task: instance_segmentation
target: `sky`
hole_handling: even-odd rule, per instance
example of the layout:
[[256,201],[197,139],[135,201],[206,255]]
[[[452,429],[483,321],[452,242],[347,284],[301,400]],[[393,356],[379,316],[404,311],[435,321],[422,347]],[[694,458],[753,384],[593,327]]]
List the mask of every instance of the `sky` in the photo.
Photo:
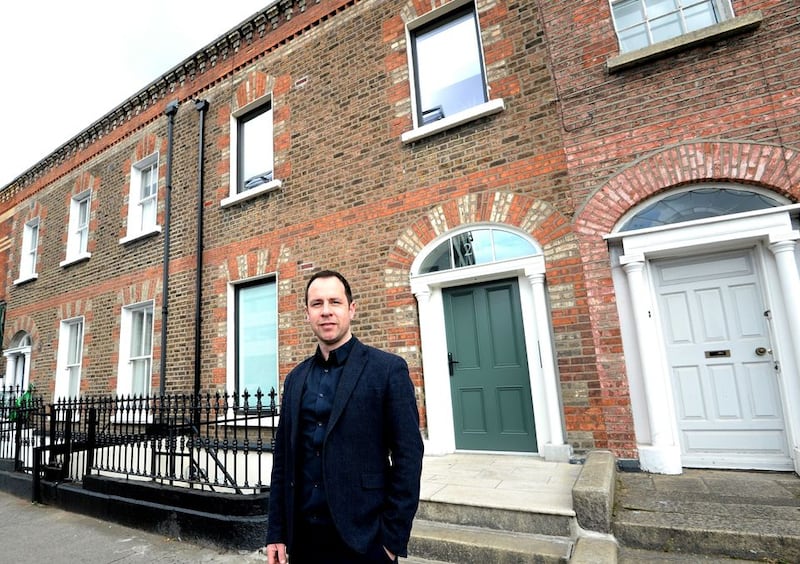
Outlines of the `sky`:
[[114,0],[3,0],[0,6],[0,190],[38,162],[166,72],[271,2],[266,0],[139,0],[130,3]]

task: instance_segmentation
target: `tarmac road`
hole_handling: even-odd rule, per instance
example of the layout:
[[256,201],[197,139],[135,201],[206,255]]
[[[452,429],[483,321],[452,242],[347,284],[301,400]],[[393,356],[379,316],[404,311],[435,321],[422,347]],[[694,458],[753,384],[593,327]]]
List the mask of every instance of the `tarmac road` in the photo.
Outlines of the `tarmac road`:
[[257,551],[228,551],[211,547],[206,547],[78,514],[64,511],[55,507],[35,504],[4,492],[0,493],[0,564],[111,564],[148,563],[180,564],[187,563],[266,563],[266,557]]

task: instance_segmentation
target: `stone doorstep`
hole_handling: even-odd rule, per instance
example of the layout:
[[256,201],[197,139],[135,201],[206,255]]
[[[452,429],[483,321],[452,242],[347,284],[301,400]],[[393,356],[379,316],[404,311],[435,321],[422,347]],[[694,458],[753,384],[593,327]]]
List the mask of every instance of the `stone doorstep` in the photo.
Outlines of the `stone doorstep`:
[[569,538],[486,529],[486,528],[435,522],[419,519],[415,520],[408,551],[412,556],[444,562],[490,562],[494,564],[515,563],[568,563],[571,554],[573,543]]
[[555,562],[577,564],[615,564],[618,558],[618,545],[610,534],[616,473],[616,462],[612,453],[605,451],[596,451],[588,455],[572,491],[575,515],[487,507],[423,500],[420,505],[409,546],[411,562],[487,562],[498,563]]
[[[797,526],[797,521],[782,521],[779,517],[771,520],[748,518],[744,515],[726,515],[671,513],[658,513],[650,511],[621,510],[614,521],[614,531],[619,542],[628,547],[676,553],[716,555],[754,560],[773,560],[777,562],[800,562],[800,531]],[[764,511],[769,511],[770,507],[764,507]]]
[[455,525],[462,525],[493,530],[573,538],[576,533],[575,521],[573,516],[569,515],[524,511],[512,509],[494,508],[462,504],[427,501],[421,501],[416,516],[417,520],[436,522]]

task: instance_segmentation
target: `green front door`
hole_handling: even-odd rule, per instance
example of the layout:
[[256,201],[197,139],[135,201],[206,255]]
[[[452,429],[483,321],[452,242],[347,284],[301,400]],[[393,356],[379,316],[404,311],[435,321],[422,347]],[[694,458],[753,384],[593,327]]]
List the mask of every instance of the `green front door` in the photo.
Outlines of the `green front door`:
[[513,279],[447,289],[443,291],[456,447],[463,450],[481,450],[537,452],[530,384],[517,280]]

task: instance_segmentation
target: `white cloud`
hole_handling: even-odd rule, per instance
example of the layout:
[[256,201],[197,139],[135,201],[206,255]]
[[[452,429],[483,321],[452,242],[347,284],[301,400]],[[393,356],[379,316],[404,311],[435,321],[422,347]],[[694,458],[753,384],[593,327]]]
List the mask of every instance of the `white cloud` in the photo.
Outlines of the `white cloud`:
[[134,3],[122,3],[109,0],[5,0],[0,7],[0,188],[5,186],[64,143],[184,59],[269,4],[271,0],[234,0],[226,3],[216,0],[139,0]]

